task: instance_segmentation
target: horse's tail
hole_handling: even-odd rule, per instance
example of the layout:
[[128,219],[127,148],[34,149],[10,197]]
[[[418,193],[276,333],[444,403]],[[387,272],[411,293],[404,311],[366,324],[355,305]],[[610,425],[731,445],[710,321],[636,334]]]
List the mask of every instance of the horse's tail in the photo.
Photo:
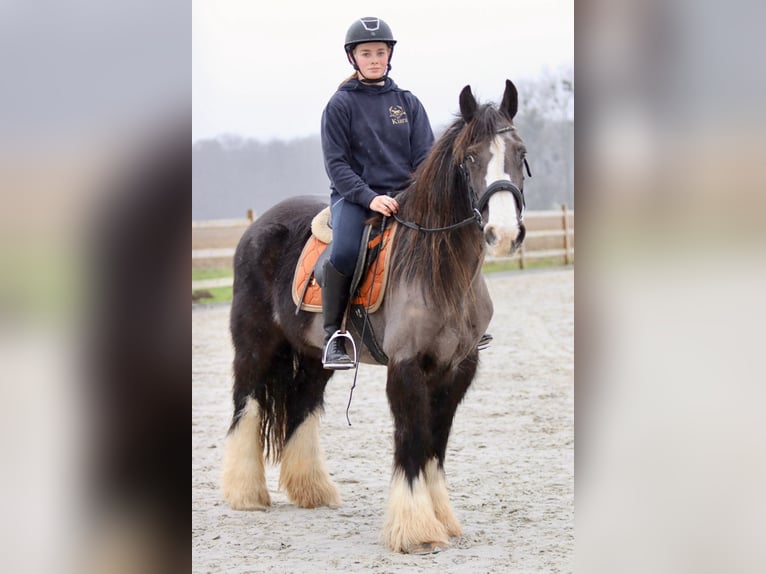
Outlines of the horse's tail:
[[280,461],[283,449],[286,441],[287,423],[287,409],[290,381],[294,381],[294,371],[297,358],[293,349],[288,344],[284,344],[275,352],[270,368],[264,370],[255,387],[255,397],[260,408],[260,437],[264,450],[265,458],[275,464]]
[[234,430],[248,410],[248,405],[252,400],[257,403],[256,421],[259,437],[266,459],[278,463],[286,440],[289,392],[295,377],[295,352],[286,341],[277,341],[276,333],[263,327],[263,319],[271,314],[271,309],[254,304],[249,291],[243,288],[239,289],[235,275],[235,292],[231,315],[231,330],[234,347],[233,376],[234,416],[230,431]]

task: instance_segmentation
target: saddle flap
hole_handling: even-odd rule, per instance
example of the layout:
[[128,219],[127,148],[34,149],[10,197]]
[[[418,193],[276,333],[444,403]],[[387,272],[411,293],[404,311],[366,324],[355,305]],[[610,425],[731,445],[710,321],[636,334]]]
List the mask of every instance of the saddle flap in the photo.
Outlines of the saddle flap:
[[[390,246],[395,233],[396,225],[392,224],[387,227],[382,236],[378,235],[370,240],[365,239],[367,247],[363,249],[353,280],[359,287],[352,290],[355,294],[352,298],[352,304],[365,306],[371,314],[381,306],[386,283],[391,250]],[[293,278],[292,291],[292,298],[298,309],[311,312],[321,312],[321,271],[320,266],[329,255],[328,244],[320,240],[312,234],[305,245],[298,260]],[[381,259],[377,265],[372,264],[375,252]],[[363,237],[368,238],[370,233],[368,228]],[[359,263],[366,260],[366,264],[361,267]],[[372,250],[373,254],[368,256],[368,250]]]

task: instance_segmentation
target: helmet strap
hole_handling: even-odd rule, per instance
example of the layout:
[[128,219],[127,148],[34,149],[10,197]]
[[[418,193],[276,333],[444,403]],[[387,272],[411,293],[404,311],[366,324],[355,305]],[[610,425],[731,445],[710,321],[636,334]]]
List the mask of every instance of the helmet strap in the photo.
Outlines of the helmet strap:
[[385,81],[388,77],[388,74],[390,70],[390,65],[385,74],[377,79],[369,79],[365,77],[361,71],[357,69],[358,75],[362,78],[358,80],[363,84],[368,85],[375,85]]

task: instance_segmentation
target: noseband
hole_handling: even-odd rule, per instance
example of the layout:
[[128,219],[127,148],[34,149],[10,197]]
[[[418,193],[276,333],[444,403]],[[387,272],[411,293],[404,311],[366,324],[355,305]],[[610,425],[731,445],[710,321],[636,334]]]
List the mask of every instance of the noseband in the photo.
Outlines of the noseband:
[[513,196],[519,208],[518,220],[521,222],[523,219],[523,212],[525,208],[525,201],[523,193],[515,184],[508,180],[498,180],[492,183],[487,189],[481,198],[476,199],[476,195],[470,182],[470,178],[467,178],[467,184],[472,195],[472,207],[476,208],[479,212],[483,211],[489,202],[490,198],[497,192],[506,191],[510,192]]
[[[513,195],[517,208],[517,225],[519,232],[512,245],[512,250],[515,251],[522,243],[525,237],[526,229],[523,222],[523,218],[525,207],[525,201],[523,193],[521,189],[509,180],[498,180],[489,185],[481,198],[477,198],[476,194],[473,188],[468,170],[464,163],[460,167],[463,174],[470,192],[472,205],[475,212],[479,214],[479,218],[481,221],[481,213],[485,208],[494,194],[504,191],[509,192]],[[484,225],[482,220],[479,224],[483,231]]]

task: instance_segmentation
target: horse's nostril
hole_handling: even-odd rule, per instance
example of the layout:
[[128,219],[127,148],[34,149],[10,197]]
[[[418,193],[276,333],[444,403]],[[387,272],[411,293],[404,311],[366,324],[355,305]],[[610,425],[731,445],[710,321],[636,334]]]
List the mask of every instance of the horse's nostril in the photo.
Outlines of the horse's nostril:
[[494,227],[489,226],[485,228],[484,235],[486,243],[491,246],[494,246],[498,239]]

